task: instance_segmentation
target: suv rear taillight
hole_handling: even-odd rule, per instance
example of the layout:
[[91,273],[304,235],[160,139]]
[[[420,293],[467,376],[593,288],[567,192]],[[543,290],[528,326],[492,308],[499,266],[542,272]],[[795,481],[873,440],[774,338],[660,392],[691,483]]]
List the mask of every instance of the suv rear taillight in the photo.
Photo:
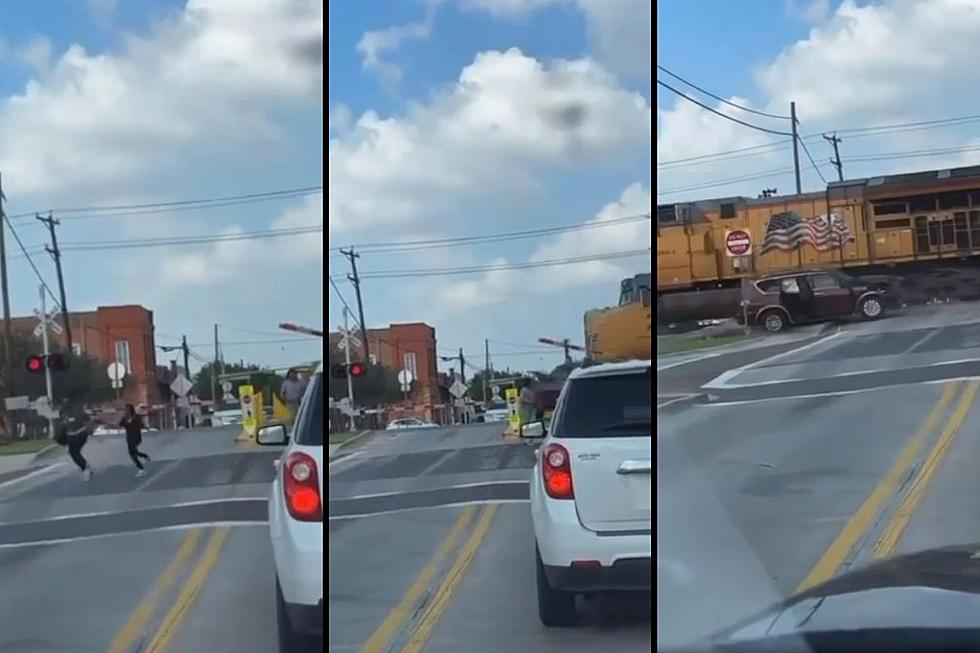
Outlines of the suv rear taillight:
[[295,452],[288,455],[283,466],[283,485],[286,505],[289,513],[296,520],[309,522],[322,521],[322,505],[320,496],[318,476],[316,463],[312,457],[304,453]]
[[574,499],[574,494],[570,464],[570,458],[567,450],[562,445],[551,443],[541,449],[541,465],[544,487],[549,497],[556,499]]

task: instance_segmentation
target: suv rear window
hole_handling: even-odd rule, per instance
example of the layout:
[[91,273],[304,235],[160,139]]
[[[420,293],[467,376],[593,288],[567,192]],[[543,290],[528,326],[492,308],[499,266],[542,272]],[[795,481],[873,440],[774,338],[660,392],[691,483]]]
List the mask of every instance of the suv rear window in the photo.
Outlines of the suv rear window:
[[651,396],[652,392],[651,372],[648,368],[645,373],[618,375],[577,379],[570,381],[562,398],[553,425],[555,436],[561,438],[589,438],[639,436],[652,436]]
[[324,429],[323,418],[323,391],[322,374],[316,374],[311,381],[311,387],[303,399],[297,415],[292,438],[298,444],[308,446],[322,446]]

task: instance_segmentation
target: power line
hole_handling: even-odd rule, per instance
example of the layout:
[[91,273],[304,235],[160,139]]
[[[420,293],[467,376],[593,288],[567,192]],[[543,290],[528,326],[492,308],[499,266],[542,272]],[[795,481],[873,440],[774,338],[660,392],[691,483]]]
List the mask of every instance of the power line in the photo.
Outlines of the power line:
[[[72,218],[61,214],[82,213],[104,213],[116,211],[130,211],[136,209],[151,209],[181,207],[186,206],[212,208],[212,205],[224,206],[232,203],[271,199],[277,199],[296,195],[315,194],[322,193],[323,187],[319,185],[258,193],[232,195],[220,197],[120,205],[87,206],[81,207],[66,207],[34,211],[8,216],[12,218],[19,218],[31,216],[40,213],[56,212],[61,217]],[[127,214],[119,213],[106,217],[114,217]]]
[[828,183],[826,179],[815,162],[808,149],[805,143],[800,139],[800,144],[804,151],[813,168],[817,173],[825,185]]
[[658,79],[657,84],[662,86],[673,92],[679,96],[725,119],[756,130],[767,133],[784,136],[792,136],[792,132],[786,132],[773,130],[755,125],[727,115],[689,96]]
[[160,247],[177,245],[202,244],[251,240],[309,234],[322,232],[323,224],[299,227],[224,234],[182,237],[151,238],[107,241],[71,241],[63,243],[61,250],[66,251],[85,251],[119,249],[133,249],[151,247]]
[[616,252],[611,252],[578,257],[496,265],[488,265],[452,268],[409,269],[403,270],[387,270],[365,273],[361,275],[361,279],[378,279],[408,277],[446,276],[451,275],[545,267],[566,265],[639,256],[648,254],[652,251],[648,248]]
[[23,244],[16,230],[7,215],[2,217],[10,228],[10,230],[23,254],[24,258],[26,258],[37,277],[54,302],[58,310],[60,310],[60,304],[57,297],[48,285],[46,281]]
[[[644,213],[605,220],[555,227],[473,236],[418,240],[397,242],[368,243],[353,246],[360,250],[371,254],[393,252],[414,251],[422,249],[463,245],[481,244],[536,237],[561,233],[579,231],[618,225],[652,219],[652,213]],[[337,247],[331,250],[339,252],[341,248]]]
[[787,150],[791,148],[791,143],[773,144],[778,146],[766,150],[713,158],[708,160],[692,161],[685,163],[680,163],[673,165],[657,165],[658,171],[672,170],[702,165],[707,165],[760,156]]
[[663,161],[657,163],[658,168],[672,165],[682,163],[732,154],[772,148],[778,146],[782,148],[787,148],[789,144],[777,142],[725,151],[671,160]]
[[658,69],[672,77],[708,96],[734,108],[751,113],[770,118],[790,120],[790,116],[779,115],[763,112],[739,105],[712,93],[694,84],[688,80],[672,72],[660,65],[656,65]]

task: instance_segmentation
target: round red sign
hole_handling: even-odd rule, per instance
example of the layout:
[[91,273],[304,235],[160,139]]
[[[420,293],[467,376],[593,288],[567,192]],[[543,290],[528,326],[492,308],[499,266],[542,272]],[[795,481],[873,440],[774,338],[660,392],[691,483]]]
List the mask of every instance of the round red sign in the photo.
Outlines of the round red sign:
[[726,246],[731,256],[741,256],[747,254],[751,248],[751,236],[746,230],[732,230],[726,234]]

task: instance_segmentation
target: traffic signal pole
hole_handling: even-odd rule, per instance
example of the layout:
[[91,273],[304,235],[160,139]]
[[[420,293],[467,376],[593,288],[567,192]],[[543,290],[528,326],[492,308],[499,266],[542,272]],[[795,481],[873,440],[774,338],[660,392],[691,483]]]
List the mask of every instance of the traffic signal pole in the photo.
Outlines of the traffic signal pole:
[[45,287],[42,283],[40,287],[40,299],[42,339],[43,347],[46,390],[48,403],[48,434],[50,438],[54,439],[54,423],[52,413],[54,408],[51,370],[48,361],[49,354],[48,321],[46,307],[46,300]]

